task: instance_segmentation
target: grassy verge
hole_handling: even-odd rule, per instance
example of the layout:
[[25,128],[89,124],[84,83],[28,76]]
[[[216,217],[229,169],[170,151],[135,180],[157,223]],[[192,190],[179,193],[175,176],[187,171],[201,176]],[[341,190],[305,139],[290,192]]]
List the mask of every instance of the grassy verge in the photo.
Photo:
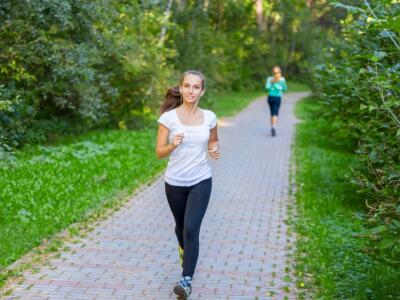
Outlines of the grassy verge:
[[289,80],[287,81],[288,91],[286,92],[306,92],[310,91],[310,90],[309,86],[303,83],[291,81]]
[[[91,215],[105,208],[105,204],[118,200],[121,194],[129,194],[143,183],[148,181],[165,167],[166,160],[157,160],[154,154],[156,131],[155,127],[139,131],[126,131],[120,130],[94,131],[78,136],[59,139],[51,144],[28,147],[16,153],[12,160],[0,162],[0,271],[48,238],[66,228],[71,224],[89,219]],[[240,110],[261,93],[242,92],[215,96],[212,108],[219,117],[231,115]],[[0,284],[5,281],[9,273],[0,273]]]
[[111,197],[121,190],[126,189],[132,190],[140,184],[148,180],[163,168],[165,163],[154,158],[155,129],[143,131],[117,131],[93,132],[73,138],[66,139],[53,145],[32,147],[16,153],[14,162],[0,168],[0,210],[1,214],[0,225],[0,267],[4,267],[18,258],[30,249],[40,244],[42,239],[59,231],[68,225],[82,219],[89,210],[98,208],[106,199]]
[[358,236],[363,233],[363,227],[357,216],[358,212],[363,212],[363,201],[360,196],[355,193],[355,188],[350,185],[348,176],[351,171],[351,167],[357,163],[355,155],[350,151],[350,147],[339,140],[333,139],[329,132],[329,121],[315,115],[314,111],[318,110],[319,106],[315,99],[309,98],[298,103],[296,114],[305,121],[300,123],[297,128],[295,145],[297,194],[298,216],[296,223],[296,229],[299,235],[297,254],[297,273],[299,277],[298,286],[302,291],[302,298],[310,299],[400,299],[400,271],[377,263],[365,253],[365,241]]
[[208,108],[212,110],[216,113],[218,117],[226,117],[234,115],[237,112],[243,109],[251,102],[256,98],[261,96],[265,93],[259,92],[230,92],[230,93],[212,96],[209,98]]

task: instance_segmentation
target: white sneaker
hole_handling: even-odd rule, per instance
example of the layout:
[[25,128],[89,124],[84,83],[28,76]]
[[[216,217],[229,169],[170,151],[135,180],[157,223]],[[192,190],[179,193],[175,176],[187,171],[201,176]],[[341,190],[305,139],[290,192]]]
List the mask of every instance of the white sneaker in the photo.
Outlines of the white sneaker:
[[184,280],[182,280],[178,282],[177,283],[173,290],[174,293],[183,299],[188,299],[189,295],[190,295],[192,290],[191,285],[190,283]]

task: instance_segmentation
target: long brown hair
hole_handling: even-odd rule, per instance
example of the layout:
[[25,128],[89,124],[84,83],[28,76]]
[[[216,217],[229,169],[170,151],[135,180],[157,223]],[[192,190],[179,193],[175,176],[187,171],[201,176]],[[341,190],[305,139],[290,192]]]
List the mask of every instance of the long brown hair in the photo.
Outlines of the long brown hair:
[[204,90],[205,86],[205,77],[200,71],[194,70],[189,70],[185,72],[182,74],[179,85],[169,88],[166,93],[164,97],[164,100],[160,108],[160,114],[173,109],[181,105],[182,101],[182,96],[180,92],[180,87],[185,77],[190,74],[196,75],[200,77],[202,81],[202,90]]

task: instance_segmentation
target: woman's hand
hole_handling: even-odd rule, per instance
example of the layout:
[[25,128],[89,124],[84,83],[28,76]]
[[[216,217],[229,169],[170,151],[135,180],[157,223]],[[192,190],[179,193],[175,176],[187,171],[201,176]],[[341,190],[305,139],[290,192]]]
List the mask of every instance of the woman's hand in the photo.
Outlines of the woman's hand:
[[220,155],[219,147],[218,146],[218,142],[212,142],[208,144],[208,151],[211,158],[215,160],[219,159]]
[[169,142],[169,136],[170,132],[168,128],[164,125],[160,123],[158,130],[156,148],[156,154],[159,159],[160,159],[164,158],[168,156],[174,151],[176,147],[182,143],[182,138],[183,140],[184,134],[182,133],[176,134],[173,138],[171,142]]
[[276,83],[281,81],[282,77],[280,76],[274,76],[272,80],[271,81],[272,83]]
[[184,133],[180,133],[176,134],[173,138],[172,143],[171,143],[174,148],[175,148],[181,144],[184,137]]

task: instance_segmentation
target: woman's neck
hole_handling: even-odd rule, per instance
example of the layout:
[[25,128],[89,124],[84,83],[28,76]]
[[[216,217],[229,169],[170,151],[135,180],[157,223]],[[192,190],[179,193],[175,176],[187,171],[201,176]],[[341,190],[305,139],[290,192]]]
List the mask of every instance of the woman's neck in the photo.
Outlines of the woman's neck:
[[195,114],[197,111],[198,107],[197,103],[192,104],[182,103],[179,107],[179,108],[183,113],[188,114]]

